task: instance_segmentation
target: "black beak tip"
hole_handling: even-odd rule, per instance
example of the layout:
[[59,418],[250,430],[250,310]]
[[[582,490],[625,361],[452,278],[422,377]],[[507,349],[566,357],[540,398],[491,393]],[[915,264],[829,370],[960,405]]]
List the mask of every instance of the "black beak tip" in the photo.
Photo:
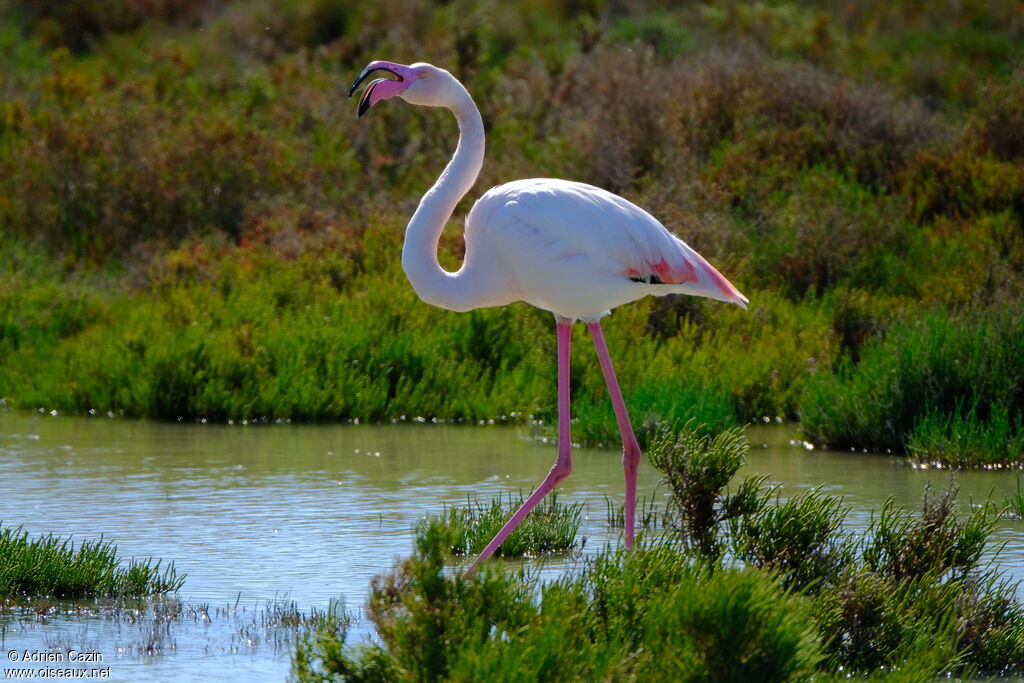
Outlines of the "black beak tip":
[[357,110],[357,118],[361,118],[370,108],[369,99],[368,97],[364,97],[362,101],[361,101]]

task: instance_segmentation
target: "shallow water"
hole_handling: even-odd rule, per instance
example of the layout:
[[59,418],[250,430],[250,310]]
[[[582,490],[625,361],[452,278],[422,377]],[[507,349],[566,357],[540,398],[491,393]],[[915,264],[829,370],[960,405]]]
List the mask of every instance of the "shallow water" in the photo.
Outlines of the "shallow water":
[[[354,641],[369,635],[370,625],[358,620],[358,609],[366,597],[370,579],[411,550],[412,529],[418,519],[474,495],[482,498],[536,486],[553,463],[554,448],[529,427],[424,425],[230,425],[171,424],[102,417],[83,418],[0,410],[0,518],[6,527],[23,525],[32,537],[48,533],[80,540],[103,537],[116,543],[121,557],[159,557],[188,575],[180,596],[186,605],[183,619],[131,619],[131,613],[106,611],[41,619],[23,614],[0,616],[0,667],[13,667],[6,654],[73,648],[100,652],[105,666],[114,680],[207,680],[221,672],[250,680],[283,680],[289,669],[291,648],[272,631],[261,627],[268,601],[292,600],[303,610],[324,609],[338,597],[356,617]],[[844,497],[853,529],[863,528],[888,496],[905,507],[918,508],[927,482],[941,489],[949,483],[949,472],[915,469],[896,457],[806,450],[791,425],[749,427],[753,449],[745,472],[767,474],[785,496],[813,486]],[[582,533],[588,550],[620,539],[605,523],[605,495],[622,504],[622,471],[615,451],[575,448],[573,475],[559,487],[562,500],[587,502]],[[1003,499],[1016,490],[1016,473],[984,471],[958,474],[962,505]],[[1024,521],[1002,520],[994,543],[1005,544],[998,561],[1008,578],[1024,580]],[[652,496],[658,475],[645,463],[641,464],[639,493]],[[558,574],[571,560],[547,557],[543,573]]]

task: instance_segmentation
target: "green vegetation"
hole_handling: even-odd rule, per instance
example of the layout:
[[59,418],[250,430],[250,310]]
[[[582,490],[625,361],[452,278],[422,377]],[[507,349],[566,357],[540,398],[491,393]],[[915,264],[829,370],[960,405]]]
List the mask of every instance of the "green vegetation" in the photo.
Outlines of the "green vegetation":
[[877,448],[900,443],[914,456],[960,465],[1024,462],[1024,387],[1019,383],[1024,374],[1024,312],[990,311],[983,315],[932,314],[920,321],[895,324],[885,339],[863,350],[857,363],[847,358],[836,373],[811,385],[805,397],[802,426],[812,437],[838,447],[870,445]]
[[[639,496],[637,500],[635,523],[640,528],[651,530],[665,529],[669,522],[669,518],[665,510],[660,504],[656,493],[650,500],[645,496]],[[623,528],[625,523],[624,505],[620,504],[616,505],[611,499],[605,496],[606,514],[606,521],[610,528]]]
[[345,650],[343,633],[323,633],[298,645],[293,668],[298,680],[612,680],[657,680],[668,676],[675,680],[808,680],[820,655],[805,603],[780,589],[767,575],[736,570],[710,571],[669,547],[651,547],[632,553],[608,550],[588,562],[576,576],[541,585],[523,572],[507,573],[490,565],[470,578],[444,573],[442,548],[449,542],[436,525],[420,532],[415,553],[390,574],[375,579],[368,611],[383,642]]
[[42,597],[65,599],[107,597],[134,597],[173,593],[181,587],[185,577],[176,574],[173,564],[161,571],[160,561],[132,559],[126,566],[117,555],[117,548],[110,541],[84,541],[76,548],[70,539],[60,539],[51,535],[29,540],[28,533],[19,528],[0,528],[0,598],[11,599]]
[[647,456],[652,465],[662,473],[671,495],[671,503],[665,515],[669,526],[678,529],[689,546],[712,558],[721,556],[722,545],[719,533],[724,522],[755,512],[761,504],[759,492],[766,477],[746,477],[735,493],[728,496],[724,491],[745,461],[749,446],[741,430],[734,429],[721,432],[713,437],[702,433],[691,421],[675,434],[665,424],[661,427],[648,449]]
[[1024,518],[1024,490],[1022,486],[1021,480],[1018,476],[1016,492],[1011,496],[1007,497],[1005,504],[1005,508],[1009,514],[1019,518]]
[[[564,504],[557,501],[557,491],[544,498],[532,512],[516,527],[495,552],[496,556],[519,556],[571,550],[576,544],[576,535],[580,527],[583,504]],[[452,506],[437,518],[429,518],[423,523],[427,526],[440,525],[446,537],[452,540],[446,552],[456,555],[475,555],[480,553],[525,501],[521,492],[517,499],[510,495],[504,504],[499,496],[486,504],[470,499],[465,506]]]
[[[746,479],[731,496],[724,490],[747,450],[743,435],[733,430],[710,436],[689,425],[677,433],[660,428],[651,449],[671,493],[670,529],[657,537],[647,533],[633,550],[605,548],[560,579],[544,582],[526,570],[508,571],[492,562],[470,577],[444,569],[445,553],[457,542],[441,519],[420,526],[413,555],[373,582],[368,611],[381,641],[348,647],[344,625],[322,628],[299,641],[292,667],[298,680],[665,680],[827,680],[866,677],[899,680],[930,680],[945,674],[1020,675],[1024,658],[1024,607],[992,567],[981,560],[996,517],[982,508],[963,518],[954,513],[956,490],[926,494],[921,514],[915,515],[886,504],[863,537],[855,538],[843,528],[846,513],[841,500],[811,490],[785,501],[775,500],[760,480]],[[717,484],[702,488],[688,482],[685,473],[700,471]]]
[[[750,312],[689,298],[647,300],[619,309],[604,325],[628,406],[646,439],[659,421],[695,418],[718,429],[763,415],[800,418],[816,443],[896,451],[960,466],[1022,463],[1020,320],[1024,320],[1024,17],[1015,3],[859,2],[855,7],[801,2],[622,3],[533,0],[524,8],[478,1],[351,4],[337,0],[150,2],[1,0],[0,10],[0,395],[14,406],[192,419],[384,420],[402,415],[474,420],[516,414],[550,422],[555,414],[553,316],[519,305],[461,315],[426,307],[414,297],[398,265],[404,223],[454,147],[455,123],[445,114],[395,104],[358,123],[343,93],[369,59],[426,60],[451,68],[475,95],[488,129],[490,153],[476,190],[519,176],[561,176],[602,185],[646,207],[729,276],[752,300]],[[580,331],[572,368],[577,439],[614,444],[618,435],[593,354]],[[454,269],[463,249],[454,225],[441,239],[441,262]]]

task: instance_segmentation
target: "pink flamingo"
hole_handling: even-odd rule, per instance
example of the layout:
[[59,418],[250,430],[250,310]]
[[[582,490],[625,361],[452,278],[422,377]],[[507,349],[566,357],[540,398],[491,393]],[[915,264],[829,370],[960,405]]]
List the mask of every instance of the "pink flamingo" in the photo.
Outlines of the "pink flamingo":
[[432,188],[427,191],[407,226],[402,257],[403,269],[416,292],[424,302],[458,312],[522,301],[555,313],[558,357],[558,456],[550,472],[476,559],[469,571],[488,558],[549,491],[571,473],[569,362],[571,326],[575,320],[585,321],[592,336],[622,437],[626,492],[624,514],[626,547],[633,546],[637,471],[641,452],[630,423],[599,321],[611,308],[646,296],[679,293],[708,297],[746,307],[747,299],[714,267],[649,214],[623,198],[588,184],[548,178],[517,180],[488,190],[473,206],[465,223],[465,259],[457,273],[443,270],[436,255],[440,235],[458,203],[474,184],[483,163],[485,144],[483,121],[470,93],[448,71],[426,63],[407,65],[375,60],[363,69],[350,88],[349,97],[371,73],[383,71],[394,77],[372,80],[363,93],[358,106],[358,117],[380,101],[398,96],[411,104],[451,109],[457,119],[460,135],[456,152]]

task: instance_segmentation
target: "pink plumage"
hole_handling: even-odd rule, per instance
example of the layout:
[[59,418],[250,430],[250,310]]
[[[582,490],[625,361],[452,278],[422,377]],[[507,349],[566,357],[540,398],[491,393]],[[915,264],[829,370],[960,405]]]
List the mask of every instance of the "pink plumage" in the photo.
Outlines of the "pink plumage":
[[349,96],[369,74],[382,70],[394,77],[372,81],[359,101],[359,116],[381,101],[397,96],[415,105],[450,108],[459,123],[459,147],[434,186],[425,193],[407,228],[401,263],[415,291],[425,302],[456,311],[523,301],[556,314],[558,356],[558,458],[546,478],[480,554],[469,571],[493,553],[512,530],[572,470],[569,407],[569,352],[572,322],[583,320],[591,332],[621,433],[626,486],[624,543],[630,548],[634,539],[636,474],[641,454],[630,423],[598,320],[615,307],[649,295],[690,294],[746,306],[747,299],[708,262],[644,210],[617,195],[584,183],[545,178],[513,181],[488,190],[472,208],[465,222],[466,259],[458,272],[447,272],[439,265],[436,254],[439,237],[459,201],[474,184],[484,159],[484,126],[470,93],[448,72],[423,62],[408,66],[377,60],[366,66],[350,88]]

